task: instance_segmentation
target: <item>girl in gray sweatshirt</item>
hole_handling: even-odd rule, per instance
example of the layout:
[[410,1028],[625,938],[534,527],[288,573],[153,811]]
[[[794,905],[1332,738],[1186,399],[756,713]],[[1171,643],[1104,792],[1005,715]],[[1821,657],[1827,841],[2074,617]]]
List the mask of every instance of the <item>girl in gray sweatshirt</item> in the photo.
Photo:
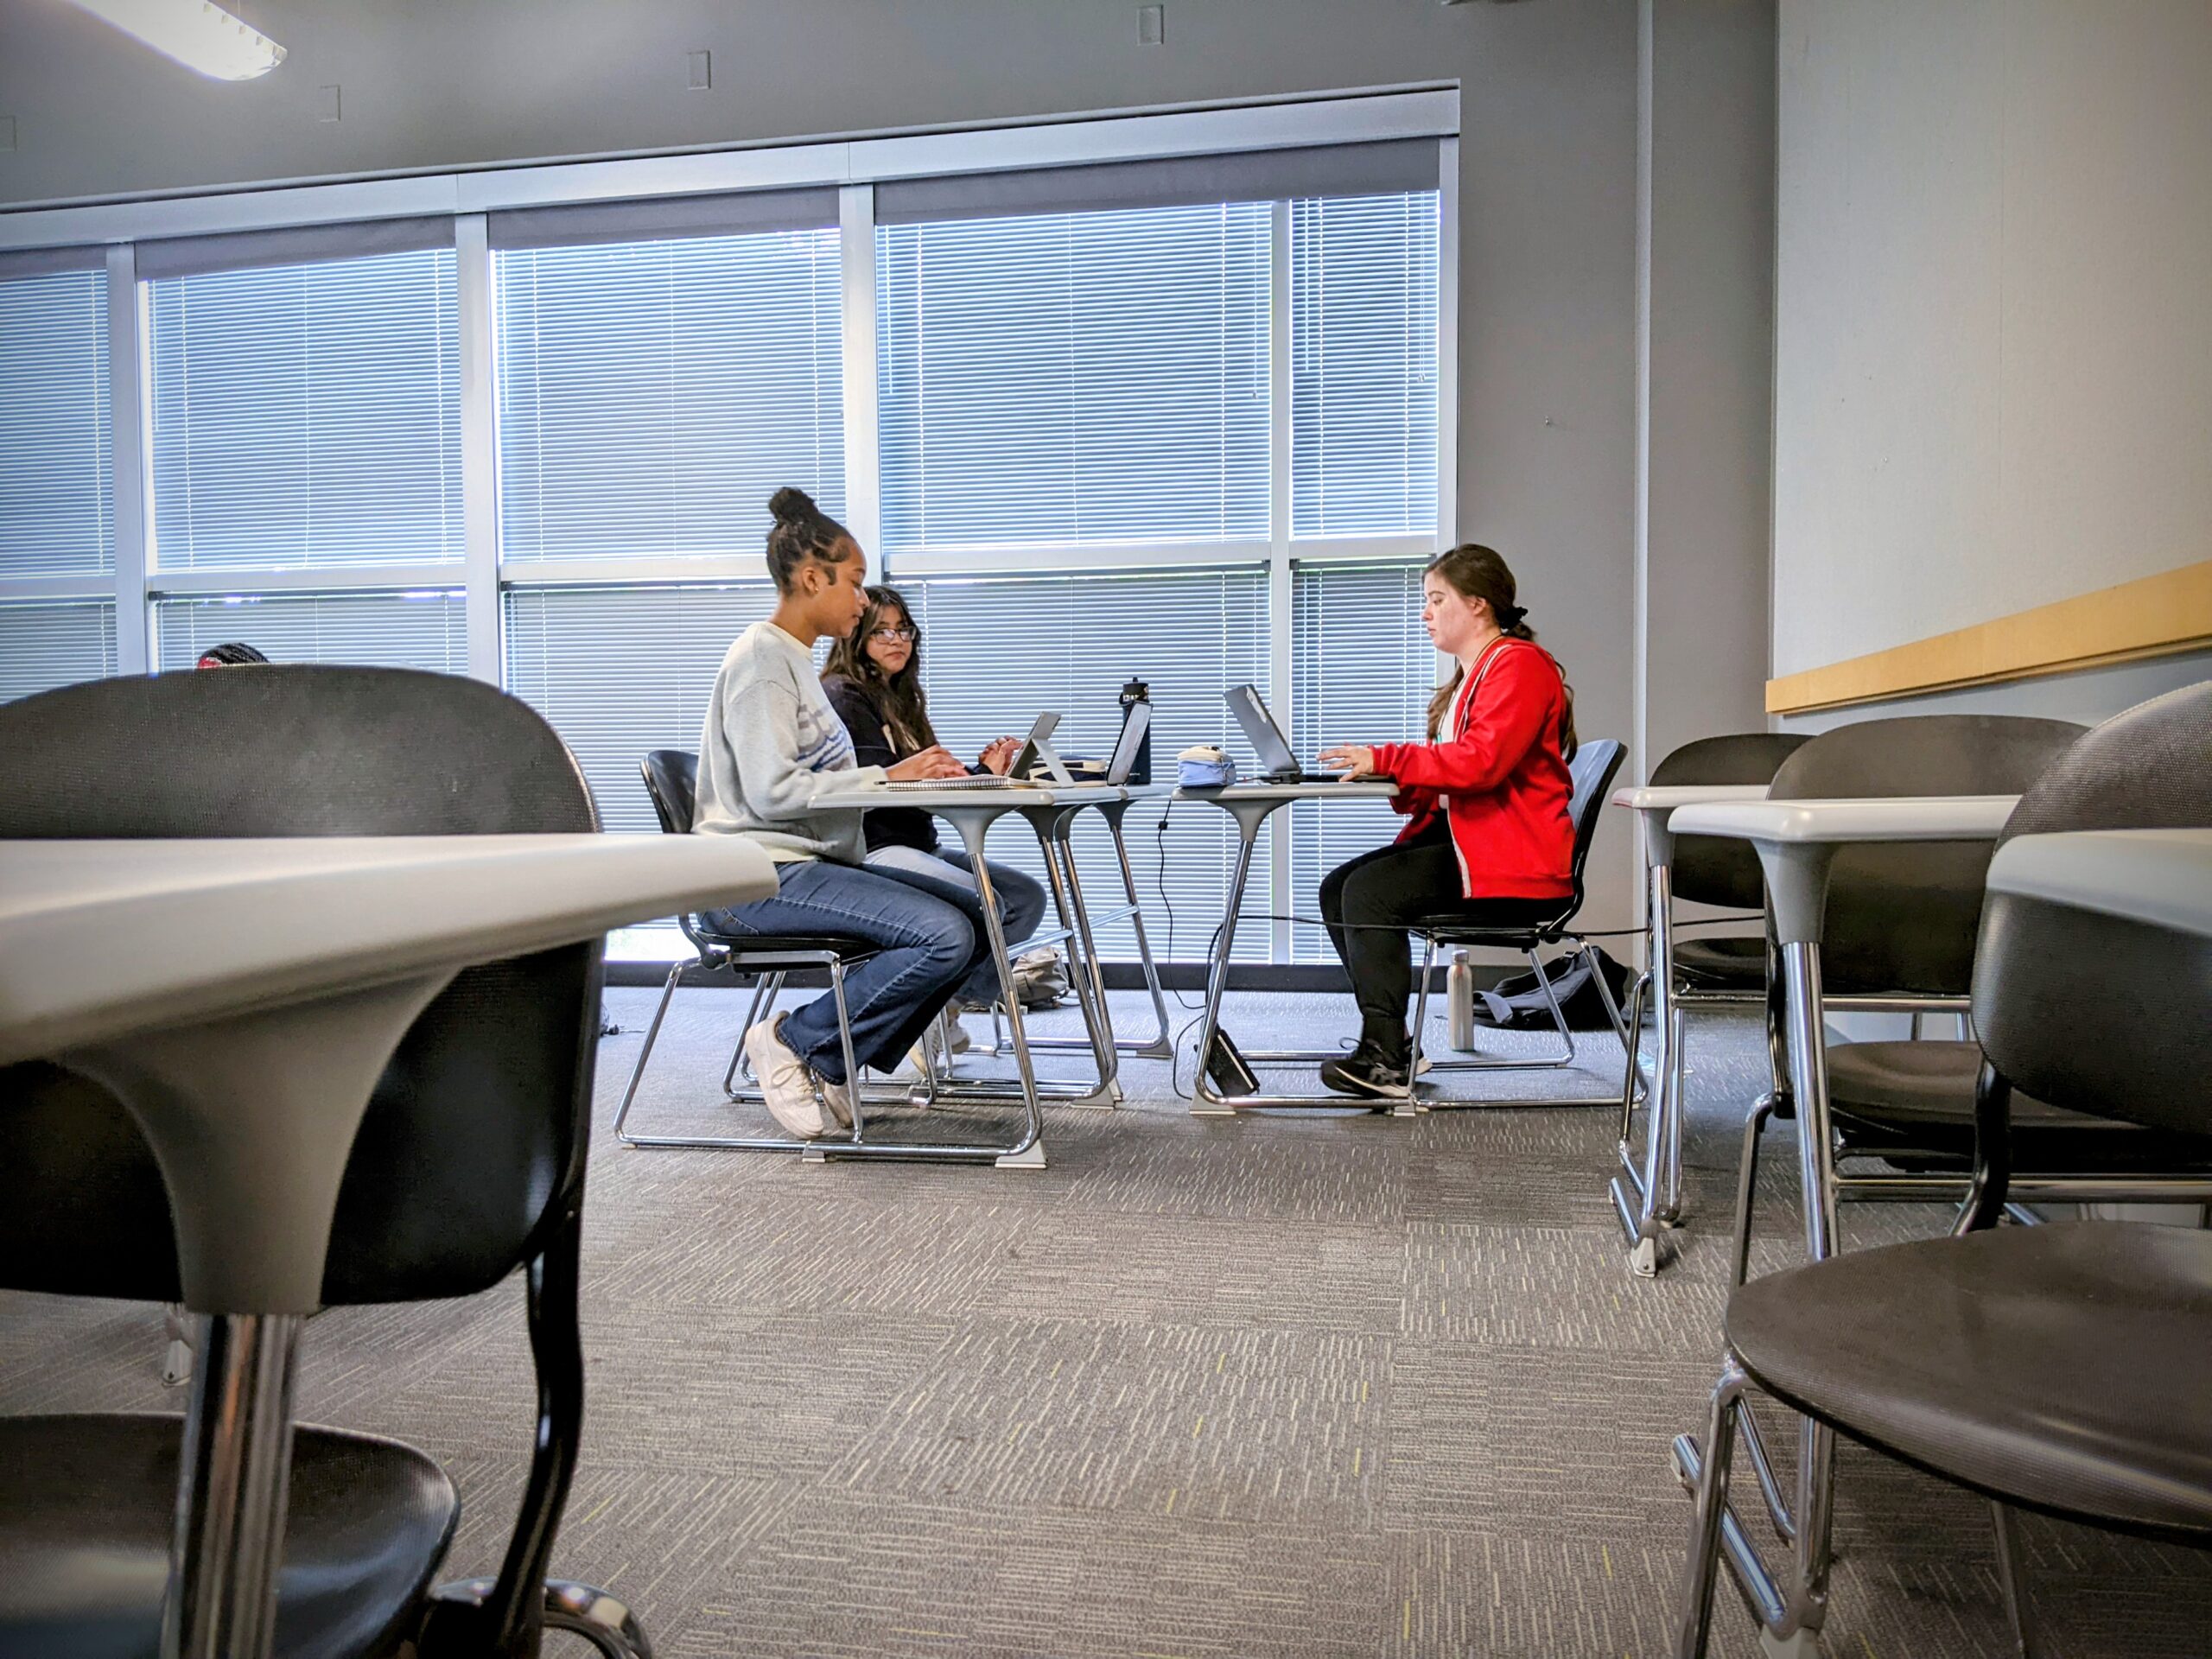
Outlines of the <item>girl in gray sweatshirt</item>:
[[851,536],[800,491],[785,487],[772,497],[766,559],[779,596],[775,612],[735,640],[722,663],[701,733],[693,831],[744,836],[754,840],[778,865],[779,888],[775,897],[705,915],[708,928],[738,939],[830,936],[861,941],[876,950],[844,976],[851,1042],[848,1052],[830,995],[755,1024],[744,1039],[772,1114],[796,1138],[811,1140],[850,1122],[858,1066],[896,1067],[963,979],[988,958],[982,912],[900,880],[897,872],[865,868],[861,810],[817,808],[822,794],[873,783],[965,775],[960,762],[935,745],[889,767],[856,766],[850,736],[823,692],[810,656],[818,638],[849,634],[865,608],[864,559]]

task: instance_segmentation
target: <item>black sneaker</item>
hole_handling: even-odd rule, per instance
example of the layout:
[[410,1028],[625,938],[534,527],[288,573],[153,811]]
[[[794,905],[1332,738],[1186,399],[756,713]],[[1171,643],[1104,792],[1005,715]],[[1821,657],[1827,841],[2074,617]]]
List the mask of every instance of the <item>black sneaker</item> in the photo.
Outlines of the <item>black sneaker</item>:
[[1407,1074],[1403,1065],[1395,1065],[1367,1051],[1356,1049],[1344,1056],[1324,1062],[1319,1068],[1320,1082],[1334,1091],[1366,1098],[1395,1101],[1408,1096]]

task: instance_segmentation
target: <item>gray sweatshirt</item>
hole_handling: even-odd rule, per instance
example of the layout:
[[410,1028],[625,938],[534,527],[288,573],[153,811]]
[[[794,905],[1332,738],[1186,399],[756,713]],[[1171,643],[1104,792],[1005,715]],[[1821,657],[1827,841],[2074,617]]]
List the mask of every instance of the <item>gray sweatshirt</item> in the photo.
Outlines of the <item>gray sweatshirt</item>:
[[821,857],[857,866],[866,855],[861,810],[816,810],[811,802],[824,788],[886,782],[884,768],[856,766],[851,737],[822,690],[810,654],[794,637],[768,620],[752,625],[730,647],[721,666],[702,727],[693,828],[697,833],[743,834],[779,862]]

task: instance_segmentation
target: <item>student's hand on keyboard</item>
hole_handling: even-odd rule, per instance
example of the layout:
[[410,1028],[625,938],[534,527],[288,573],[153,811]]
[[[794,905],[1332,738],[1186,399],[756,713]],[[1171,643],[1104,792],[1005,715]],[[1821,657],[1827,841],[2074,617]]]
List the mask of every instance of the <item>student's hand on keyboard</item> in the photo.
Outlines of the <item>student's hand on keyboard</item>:
[[968,776],[965,766],[941,746],[932,746],[887,767],[886,775],[893,782],[928,781]]
[[1341,770],[1347,779],[1373,775],[1375,768],[1374,749],[1369,746],[1338,744],[1323,747],[1317,757],[1319,766],[1331,771]]
[[979,764],[993,775],[1005,776],[1022,747],[1020,740],[1008,736],[995,740],[985,747],[979,757]]

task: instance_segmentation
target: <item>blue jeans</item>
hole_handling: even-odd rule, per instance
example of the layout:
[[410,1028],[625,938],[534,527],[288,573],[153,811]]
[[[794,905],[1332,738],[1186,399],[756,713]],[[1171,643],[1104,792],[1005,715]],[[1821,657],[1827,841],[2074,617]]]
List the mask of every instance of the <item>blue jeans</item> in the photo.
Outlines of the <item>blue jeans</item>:
[[[980,894],[968,852],[943,848],[931,853],[899,844],[873,849],[867,855],[867,868],[887,872],[956,903],[980,918]],[[1007,942],[1010,948],[1032,937],[1046,912],[1046,896],[1043,885],[1018,869],[991,860],[988,865]],[[959,988],[957,995],[969,1004],[988,1005],[1003,996],[995,964],[986,957]]]
[[[779,863],[777,895],[733,909],[707,912],[704,920],[712,930],[741,937],[828,936],[866,940],[880,947],[876,955],[847,971],[844,983],[855,1054],[860,1064],[887,1071],[897,1066],[962,982],[990,957],[979,902],[971,894],[969,906],[903,880],[894,872],[871,870],[822,860]],[[782,1040],[821,1075],[835,1084],[847,1081],[834,997],[827,993],[783,1018]]]

